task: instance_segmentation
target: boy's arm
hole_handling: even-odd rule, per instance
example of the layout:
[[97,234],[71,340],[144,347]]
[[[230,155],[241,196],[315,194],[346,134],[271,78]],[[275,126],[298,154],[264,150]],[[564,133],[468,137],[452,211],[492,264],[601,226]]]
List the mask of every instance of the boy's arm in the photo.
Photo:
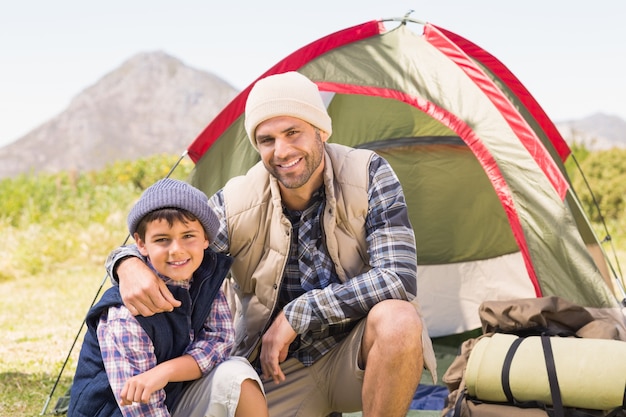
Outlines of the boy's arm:
[[121,400],[120,404],[123,406],[130,405],[134,403],[149,403],[150,398],[153,393],[164,388],[170,382],[179,382],[192,380],[200,378],[202,374],[196,360],[190,355],[185,355],[166,361],[153,368],[131,378],[127,380],[121,391]]
[[189,347],[185,355],[166,361],[146,371],[127,380],[121,392],[121,405],[129,405],[135,402],[147,403],[152,393],[163,388],[170,382],[179,382],[197,379],[211,371],[216,366],[227,358],[234,342],[234,331],[230,309],[223,291],[219,290],[203,328]]
[[202,375],[206,375],[217,365],[227,359],[234,344],[234,330],[231,312],[226,297],[221,289],[220,289],[212,304],[210,313],[201,330],[197,335],[195,340],[189,346],[185,353],[192,356],[200,368]]
[[[137,320],[124,307],[110,307],[107,312],[100,320],[97,330],[97,337],[108,380],[115,397],[121,403],[122,401],[121,392],[127,380],[156,366],[157,362],[152,342]],[[137,417],[147,415],[158,417],[170,416],[165,403],[165,390],[159,390],[151,396],[149,403],[137,403],[119,408],[125,417]]]

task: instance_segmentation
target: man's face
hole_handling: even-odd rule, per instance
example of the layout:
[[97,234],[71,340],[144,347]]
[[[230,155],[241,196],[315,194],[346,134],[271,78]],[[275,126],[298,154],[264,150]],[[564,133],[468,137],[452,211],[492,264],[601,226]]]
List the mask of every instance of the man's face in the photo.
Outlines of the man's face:
[[328,139],[328,135],[307,122],[297,118],[286,116],[280,116],[265,121],[258,125],[255,134],[258,149],[265,167],[279,182],[286,189],[297,189],[313,182],[321,184],[323,168],[324,142]]

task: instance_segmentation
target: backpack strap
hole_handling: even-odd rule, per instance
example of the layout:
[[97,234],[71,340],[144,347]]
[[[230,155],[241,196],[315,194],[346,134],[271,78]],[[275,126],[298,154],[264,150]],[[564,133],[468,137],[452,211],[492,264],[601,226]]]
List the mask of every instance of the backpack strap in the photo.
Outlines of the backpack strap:
[[464,387],[462,391],[459,394],[455,403],[454,409],[453,410],[453,414],[450,416],[449,414],[445,417],[461,417],[462,415],[462,410],[464,401],[467,397],[467,389]]
[[554,413],[555,417],[563,417],[565,416],[556,370],[552,347],[551,345],[550,336],[542,333],[541,339],[544,355],[550,388]]
[[514,399],[510,385],[510,371],[511,365],[517,349],[524,339],[522,337],[518,337],[511,345],[508,350],[506,355],[504,361],[501,374],[501,382],[503,390],[508,402],[512,404],[516,404],[516,400]]
[[[554,412],[554,417],[565,417],[565,414],[556,372],[556,368],[551,344],[549,335],[542,334],[541,339],[548,377]],[[524,337],[518,337],[510,346],[505,356],[501,374],[501,383],[503,391],[509,403],[519,406],[518,402],[513,396],[510,384],[510,370],[515,353],[523,341]]]

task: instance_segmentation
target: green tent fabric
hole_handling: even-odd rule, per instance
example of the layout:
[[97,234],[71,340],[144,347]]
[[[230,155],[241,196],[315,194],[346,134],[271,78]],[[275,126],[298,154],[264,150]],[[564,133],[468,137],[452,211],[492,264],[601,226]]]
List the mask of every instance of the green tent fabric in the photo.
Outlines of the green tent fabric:
[[[482,301],[557,295],[581,306],[621,308],[620,282],[609,275],[606,258],[563,168],[570,149],[546,114],[514,75],[496,58],[464,38],[429,23],[417,22],[405,18],[366,22],[329,35],[299,49],[258,77],[289,71],[299,71],[317,83],[333,121],[332,142],[375,150],[392,164],[403,185],[417,242],[418,260],[418,297],[430,335],[436,338],[460,334],[480,327],[477,310]],[[244,173],[259,160],[243,129],[244,105],[252,84],[231,101],[187,149],[196,165],[190,181],[210,195],[222,187],[229,178]]]

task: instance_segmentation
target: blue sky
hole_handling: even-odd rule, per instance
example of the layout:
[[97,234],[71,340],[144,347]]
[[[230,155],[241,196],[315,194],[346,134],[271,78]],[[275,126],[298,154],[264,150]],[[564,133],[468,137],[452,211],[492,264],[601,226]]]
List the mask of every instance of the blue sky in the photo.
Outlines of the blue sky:
[[63,111],[75,96],[137,53],[161,50],[195,68],[211,72],[239,88],[245,87],[264,71],[296,49],[332,32],[370,20],[401,16],[413,9],[411,17],[441,26],[470,40],[496,56],[523,82],[553,120],[580,118],[600,111],[626,119],[626,64],[626,25],[622,22],[626,12],[626,2],[619,0],[537,0],[515,1],[489,0],[320,0],[303,2],[292,0],[239,1],[195,0],[111,0],[96,2],[73,0],[23,0],[12,2],[5,0],[0,5],[0,146],[10,143]]

